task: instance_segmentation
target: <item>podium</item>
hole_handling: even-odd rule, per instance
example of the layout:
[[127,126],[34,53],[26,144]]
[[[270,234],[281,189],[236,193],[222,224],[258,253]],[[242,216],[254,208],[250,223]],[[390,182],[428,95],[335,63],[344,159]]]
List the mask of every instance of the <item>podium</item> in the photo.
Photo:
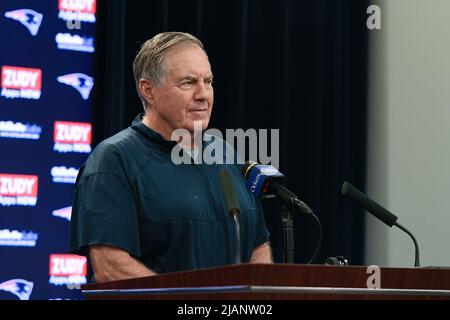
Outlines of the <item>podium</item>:
[[108,282],[87,284],[82,286],[83,297],[88,300],[100,299],[141,300],[283,300],[297,300],[301,299],[316,300],[330,299],[347,300],[362,299],[366,300],[379,299],[387,300],[398,299],[431,299],[450,300],[450,268],[435,268],[431,267],[415,268],[394,268],[380,267],[378,271],[380,288],[368,288],[368,279],[376,274],[367,267],[361,266],[340,266],[289,264],[240,264],[211,268],[162,274],[150,277],[137,278]]

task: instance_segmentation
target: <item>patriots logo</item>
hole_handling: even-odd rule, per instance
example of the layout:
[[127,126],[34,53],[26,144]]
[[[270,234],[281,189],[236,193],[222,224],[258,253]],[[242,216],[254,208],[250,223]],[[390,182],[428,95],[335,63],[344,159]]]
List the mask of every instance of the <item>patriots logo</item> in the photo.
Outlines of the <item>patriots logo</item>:
[[32,36],[36,36],[42,21],[43,15],[33,10],[29,9],[19,9],[17,10],[5,12],[5,17],[18,21],[22,24],[28,29]]
[[77,90],[81,95],[84,100],[88,99],[92,88],[94,84],[93,78],[81,73],[71,73],[73,74],[62,75],[64,76],[59,76],[57,79],[58,82],[71,86]]
[[23,279],[13,279],[0,283],[0,290],[6,291],[11,293],[15,295],[21,300],[29,300],[33,287],[33,283],[25,280]]

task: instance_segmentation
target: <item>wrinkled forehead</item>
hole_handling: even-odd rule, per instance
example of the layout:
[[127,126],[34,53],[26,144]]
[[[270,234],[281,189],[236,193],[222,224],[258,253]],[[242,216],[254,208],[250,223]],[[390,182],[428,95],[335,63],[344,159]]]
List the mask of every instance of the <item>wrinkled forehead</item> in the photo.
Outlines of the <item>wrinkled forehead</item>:
[[190,43],[186,42],[169,49],[166,53],[164,57],[163,63],[167,72],[173,73],[175,74],[186,73],[199,74],[197,75],[209,76],[212,74],[210,65],[208,57],[205,51],[195,44]]

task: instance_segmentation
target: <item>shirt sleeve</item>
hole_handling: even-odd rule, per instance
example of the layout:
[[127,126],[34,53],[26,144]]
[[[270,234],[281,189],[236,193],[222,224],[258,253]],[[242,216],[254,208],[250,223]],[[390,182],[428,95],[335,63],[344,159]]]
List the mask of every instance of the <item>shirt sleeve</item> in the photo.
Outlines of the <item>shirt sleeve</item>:
[[[72,211],[70,248],[71,252],[86,255],[87,251],[87,246],[97,244],[114,246],[125,250],[134,256],[141,257],[141,253],[137,212],[133,194],[129,183],[123,174],[123,169],[113,157],[101,159],[108,162],[108,168],[107,172],[98,171],[94,172],[89,168],[90,164],[88,159],[83,175],[79,180],[76,187]],[[98,163],[98,158],[91,162]]]

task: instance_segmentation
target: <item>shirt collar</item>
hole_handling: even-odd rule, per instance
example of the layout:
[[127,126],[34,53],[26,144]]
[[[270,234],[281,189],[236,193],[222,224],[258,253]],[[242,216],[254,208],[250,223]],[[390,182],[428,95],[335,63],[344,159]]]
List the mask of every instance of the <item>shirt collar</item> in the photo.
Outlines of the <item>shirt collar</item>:
[[150,128],[142,122],[143,117],[145,113],[141,113],[137,115],[137,116],[133,121],[131,127],[131,128],[136,130],[142,134],[145,137],[161,146],[166,149],[170,150],[174,149],[173,148],[177,143],[176,141],[166,140],[163,138],[161,134],[157,132]]
[[[169,151],[170,151],[177,145],[176,141],[169,140],[165,140],[160,133],[155,131],[143,123],[142,119],[143,119],[145,113],[140,113],[135,118],[132,123],[131,128],[136,130],[151,141],[156,143]],[[203,150],[209,143],[205,143],[202,138],[202,145],[201,149]],[[194,154],[189,153],[190,156],[197,156],[198,149],[194,150]]]

